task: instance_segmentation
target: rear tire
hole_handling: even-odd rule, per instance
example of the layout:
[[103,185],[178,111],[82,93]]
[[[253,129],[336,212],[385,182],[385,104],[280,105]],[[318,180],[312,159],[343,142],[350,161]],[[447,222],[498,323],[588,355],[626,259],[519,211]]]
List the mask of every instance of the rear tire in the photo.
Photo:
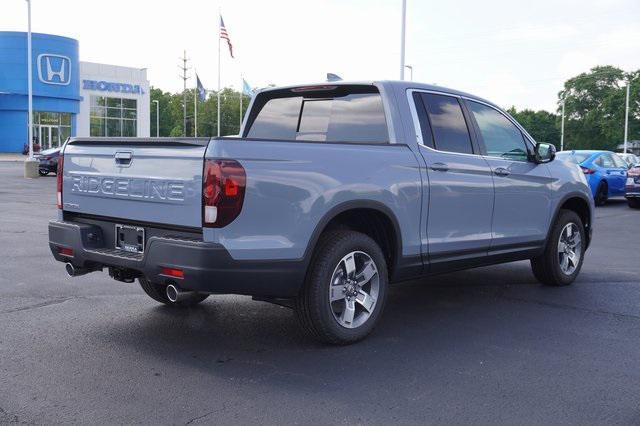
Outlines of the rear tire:
[[181,307],[186,307],[193,306],[205,300],[208,296],[208,294],[198,293],[193,294],[188,300],[184,300],[177,302],[171,302],[166,295],[166,287],[165,285],[153,283],[144,278],[139,278],[138,280],[141,287],[148,296],[159,302],[170,306]]
[[302,292],[296,300],[295,307],[297,317],[304,330],[315,339],[324,343],[342,345],[353,343],[362,339],[370,333],[378,322],[384,308],[388,287],[388,272],[384,254],[376,242],[365,234],[344,230],[330,232],[322,237],[313,256]]
[[627,198],[628,205],[630,208],[639,209],[640,207],[640,198]]
[[[531,265],[534,276],[543,284],[551,286],[565,286],[573,283],[581,269],[586,248],[586,235],[582,221],[575,212],[568,210],[561,210],[551,231],[543,254],[536,258],[531,259]],[[567,238],[567,233],[573,236]]]
[[608,185],[604,181],[599,183],[594,200],[596,206],[602,206],[607,203],[608,197]]

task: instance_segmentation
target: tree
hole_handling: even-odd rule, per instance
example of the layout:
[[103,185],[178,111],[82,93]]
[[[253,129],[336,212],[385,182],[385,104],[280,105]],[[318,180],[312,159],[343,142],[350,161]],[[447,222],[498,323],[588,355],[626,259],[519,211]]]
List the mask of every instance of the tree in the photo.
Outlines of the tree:
[[640,100],[638,96],[640,89],[640,70],[628,74],[618,68],[611,66],[601,66],[593,68],[587,73],[583,73],[568,80],[564,85],[564,89],[558,94],[560,111],[563,98],[565,102],[565,148],[580,149],[603,149],[614,150],[623,141],[626,88],[627,81],[631,81],[629,140],[640,137]]
[[[185,133],[183,126],[183,93],[172,94],[168,92],[164,92],[160,89],[152,87],[150,93],[151,100],[159,100],[160,120],[160,136],[180,137],[185,134],[190,137],[194,136],[194,97],[196,93],[195,89],[187,89],[187,128]],[[240,93],[230,88],[226,88],[221,91],[221,135],[239,134],[240,124]],[[198,131],[198,136],[209,137],[217,135],[217,93],[209,93],[204,102],[198,100],[198,117],[197,121]],[[150,134],[155,136],[156,132],[155,105],[152,104],[150,119],[151,129]],[[243,117],[251,98],[243,95]]]
[[560,141],[560,132],[559,119],[558,115],[543,110],[535,111],[527,109],[518,112],[513,105],[512,107],[508,109],[509,114],[519,122],[536,141],[552,143],[559,147]]

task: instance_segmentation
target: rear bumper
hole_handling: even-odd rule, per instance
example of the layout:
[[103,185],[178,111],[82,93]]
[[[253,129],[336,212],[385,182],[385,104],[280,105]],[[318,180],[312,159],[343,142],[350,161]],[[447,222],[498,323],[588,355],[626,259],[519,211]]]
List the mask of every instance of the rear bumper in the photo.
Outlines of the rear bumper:
[[[136,276],[142,276],[155,283],[176,283],[181,289],[222,294],[239,294],[256,296],[285,298],[295,296],[303,283],[305,269],[303,260],[270,261],[234,260],[222,245],[204,242],[199,240],[176,236],[151,236],[146,242],[144,254],[128,253],[109,247],[105,244],[101,227],[86,223],[62,221],[50,221],[49,226],[49,245],[55,259],[61,262],[69,262],[78,267],[85,268],[110,267],[134,271]],[[184,277],[178,278],[162,274],[162,268],[182,269]],[[64,255],[60,251],[61,247],[73,250],[73,256]]]

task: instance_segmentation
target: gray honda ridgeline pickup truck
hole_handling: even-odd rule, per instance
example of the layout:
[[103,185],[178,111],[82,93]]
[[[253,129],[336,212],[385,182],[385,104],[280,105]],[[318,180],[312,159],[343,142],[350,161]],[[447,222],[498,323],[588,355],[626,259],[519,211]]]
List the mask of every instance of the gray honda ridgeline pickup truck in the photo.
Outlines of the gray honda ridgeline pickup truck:
[[512,117],[490,102],[462,92],[410,82],[329,83],[263,90],[253,98],[239,137],[204,138],[72,138],[65,144],[59,167],[57,191],[58,219],[49,223],[49,242],[54,258],[65,263],[69,275],[76,276],[106,268],[112,278],[129,283],[137,279],[145,292],[156,301],[176,307],[193,306],[213,294],[241,294],[294,308],[304,329],[321,341],[338,344],[354,342],[369,334],[382,315],[390,284],[433,274],[529,258],[535,277],[545,285],[560,286],[571,284],[579,273],[592,233],[594,210],[590,190],[579,167],[555,160],[555,146],[536,142]]

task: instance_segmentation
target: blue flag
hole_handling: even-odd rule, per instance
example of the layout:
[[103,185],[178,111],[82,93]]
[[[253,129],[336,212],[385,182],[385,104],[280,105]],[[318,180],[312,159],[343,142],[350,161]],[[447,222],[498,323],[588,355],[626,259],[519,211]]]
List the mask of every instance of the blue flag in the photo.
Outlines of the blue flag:
[[200,101],[204,102],[206,99],[206,91],[201,82],[199,78],[196,73],[198,97]]
[[250,96],[253,96],[253,90],[250,86],[246,81],[247,80],[242,79],[242,90],[243,94]]

